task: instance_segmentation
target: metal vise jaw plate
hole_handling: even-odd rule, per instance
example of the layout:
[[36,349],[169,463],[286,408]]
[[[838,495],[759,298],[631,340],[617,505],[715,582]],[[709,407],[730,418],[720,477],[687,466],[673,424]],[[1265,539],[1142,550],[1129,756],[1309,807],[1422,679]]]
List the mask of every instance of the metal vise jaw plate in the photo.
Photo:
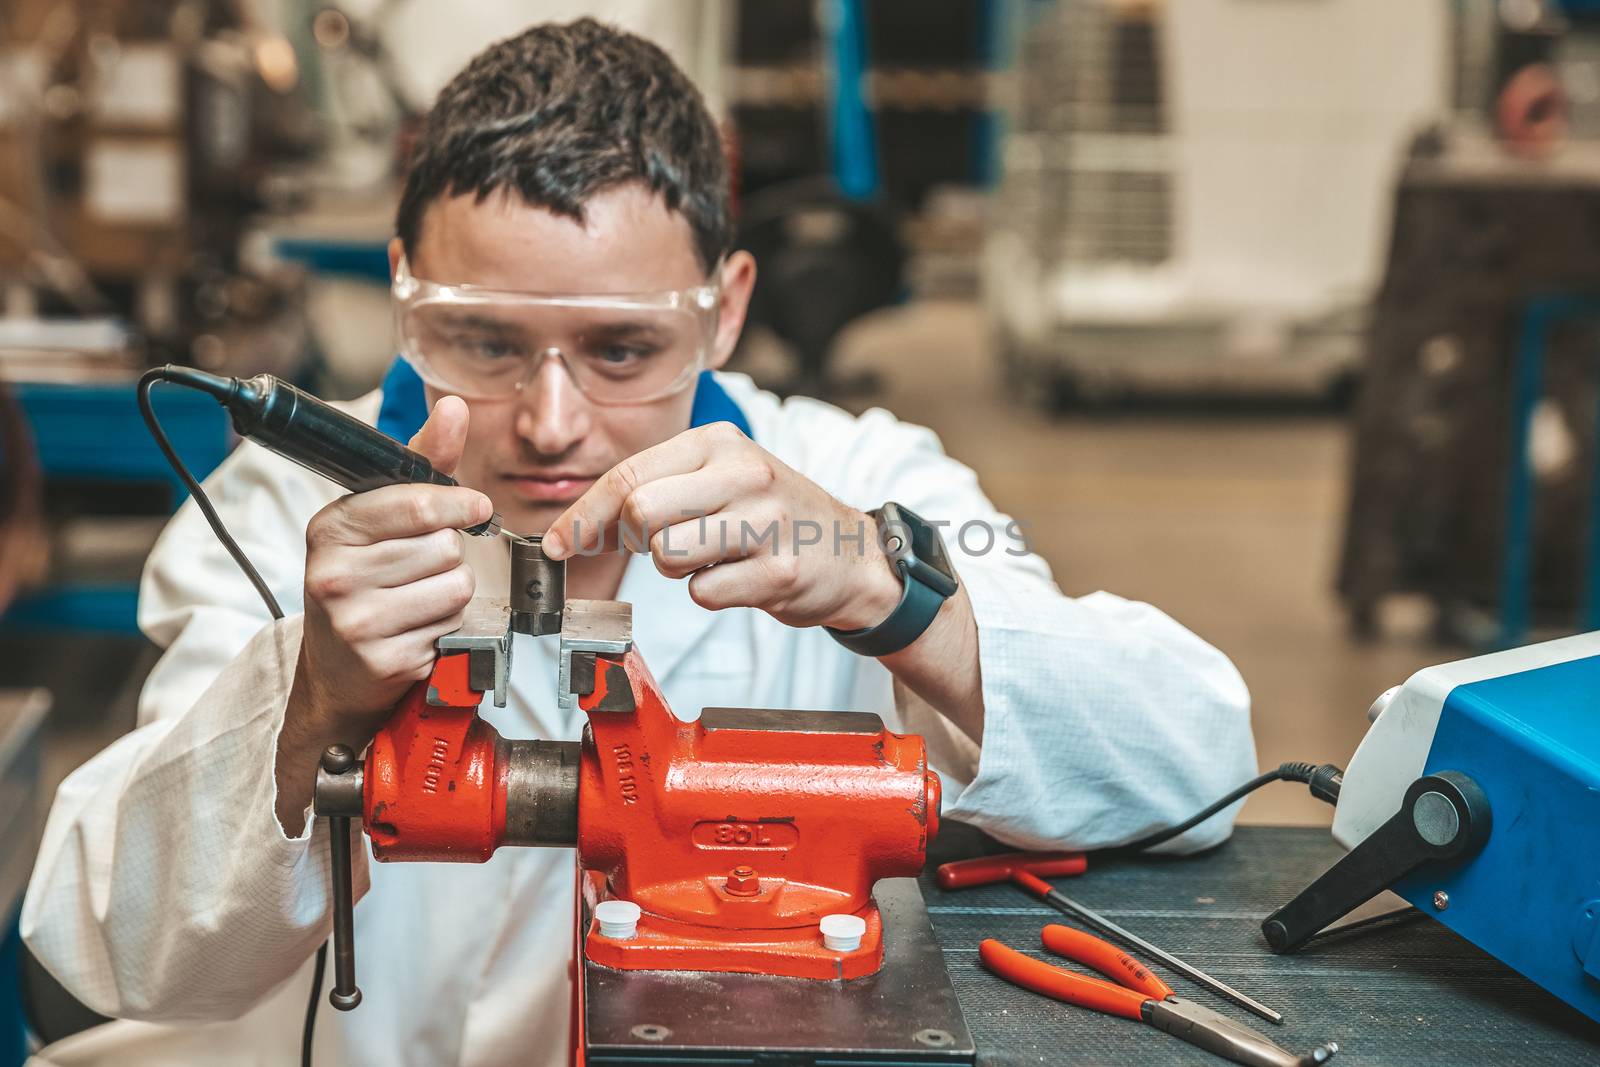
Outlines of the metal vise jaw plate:
[[572,690],[572,654],[577,653],[601,653],[621,656],[632,649],[632,605],[618,601],[569,599],[563,608],[558,671],[558,705],[563,713],[571,714],[577,711],[577,695]]
[[506,598],[472,598],[467,607],[462,627],[437,639],[436,647],[441,654],[466,650],[469,655],[469,676],[474,689],[493,690],[494,706],[506,707],[511,657],[510,607]]

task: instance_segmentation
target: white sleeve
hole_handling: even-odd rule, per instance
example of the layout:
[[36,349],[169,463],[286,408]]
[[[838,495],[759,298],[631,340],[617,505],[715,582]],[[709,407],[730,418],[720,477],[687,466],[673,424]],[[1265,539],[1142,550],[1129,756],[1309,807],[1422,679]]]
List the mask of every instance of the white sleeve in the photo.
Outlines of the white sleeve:
[[[961,570],[978,623],[985,722],[976,775],[945,813],[1024,848],[1095,848],[1119,844],[1182,820],[1256,774],[1248,692],[1228,658],[1154,607],[1100,592],[1076,599],[1062,596],[1051,583],[1002,568],[968,566]],[[1191,851],[1219,844],[1230,832],[1236,807],[1164,847],[1173,851]]]
[[[1182,820],[1256,774],[1247,688],[1227,657],[1155,607],[1099,592],[1076,598],[1062,595],[1043,560],[1024,550],[1012,520],[988,501],[971,469],[945,455],[934,433],[875,410],[814,435],[827,444],[806,456],[814,477],[853,506],[866,509],[894,499],[931,521],[943,521],[944,540],[976,614],[985,722],[980,748],[902,685],[895,686],[898,709],[908,729],[924,734],[955,795],[944,813],[1023,848],[1094,848],[1120,844]],[[1163,847],[1187,852],[1217,844],[1229,834],[1236,807]],[[826,424],[833,410],[811,402],[811,417]]]
[[[150,556],[141,590],[140,625],[167,650],[145,685],[138,727],[71,774],[57,792],[23,908],[21,933],[38,958],[67,989],[95,1010],[114,1017],[167,1021],[235,1018],[293,975],[327,933],[329,909],[326,828],[289,840],[275,817],[274,757],[299,648],[301,616],[272,622],[262,602],[190,501],[175,516]],[[335,490],[247,444],[206,482],[222,518],[289,613],[300,611],[305,521]],[[366,864],[357,859],[358,893],[366,886]]]

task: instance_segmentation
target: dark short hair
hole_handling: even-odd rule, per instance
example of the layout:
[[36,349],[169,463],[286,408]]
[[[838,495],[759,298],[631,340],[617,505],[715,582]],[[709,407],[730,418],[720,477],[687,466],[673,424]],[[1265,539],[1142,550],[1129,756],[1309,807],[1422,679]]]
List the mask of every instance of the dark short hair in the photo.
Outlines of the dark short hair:
[[718,130],[696,87],[660,47],[638,36],[584,17],[568,24],[541,24],[481,52],[440,91],[413,151],[397,213],[396,230],[407,251],[415,248],[425,211],[438,198],[473,193],[480,202],[493,193],[512,190],[527,203],[582,222],[584,202],[599,192],[631,182],[642,183],[688,221],[703,268],[708,269],[729,250],[732,239],[726,162]]

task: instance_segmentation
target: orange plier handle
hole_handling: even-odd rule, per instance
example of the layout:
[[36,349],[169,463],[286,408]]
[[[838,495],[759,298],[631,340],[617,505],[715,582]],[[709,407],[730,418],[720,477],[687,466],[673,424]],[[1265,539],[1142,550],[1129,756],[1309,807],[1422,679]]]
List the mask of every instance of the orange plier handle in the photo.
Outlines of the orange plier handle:
[[980,961],[989,970],[1018,986],[1077,1006],[1142,1021],[1145,1002],[1172,997],[1172,989],[1135,959],[1105,941],[1084,932],[1057,924],[1048,924],[1041,930],[1042,945],[1053,953],[1077,961],[1109,977],[1110,982],[1074,973],[1028,956],[994,939],[985,939],[979,946]]

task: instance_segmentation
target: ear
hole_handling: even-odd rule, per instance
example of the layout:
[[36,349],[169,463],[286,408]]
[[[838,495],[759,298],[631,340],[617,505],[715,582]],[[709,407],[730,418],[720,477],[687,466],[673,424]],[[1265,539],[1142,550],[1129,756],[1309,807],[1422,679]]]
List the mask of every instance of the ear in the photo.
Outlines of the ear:
[[387,250],[391,279],[395,276],[399,262],[405,251],[404,245],[399,237],[395,236],[390,239],[387,246]]
[[716,333],[708,364],[711,369],[720,369],[731,356],[741,333],[756,278],[756,261],[749,252],[740,250],[730,254],[723,263],[721,274],[721,292]]

